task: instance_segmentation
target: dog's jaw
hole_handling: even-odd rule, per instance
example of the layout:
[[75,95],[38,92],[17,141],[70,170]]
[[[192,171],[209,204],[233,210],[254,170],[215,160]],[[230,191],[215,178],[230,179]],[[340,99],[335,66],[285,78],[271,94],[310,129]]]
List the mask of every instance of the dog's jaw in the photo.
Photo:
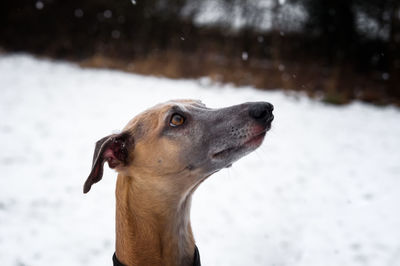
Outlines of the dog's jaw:
[[233,163],[258,148],[262,144],[267,133],[271,126],[270,121],[264,125],[254,124],[250,124],[240,129],[232,129],[229,138],[226,138],[223,143],[215,148],[210,152],[210,156],[213,162],[221,168],[231,167]]

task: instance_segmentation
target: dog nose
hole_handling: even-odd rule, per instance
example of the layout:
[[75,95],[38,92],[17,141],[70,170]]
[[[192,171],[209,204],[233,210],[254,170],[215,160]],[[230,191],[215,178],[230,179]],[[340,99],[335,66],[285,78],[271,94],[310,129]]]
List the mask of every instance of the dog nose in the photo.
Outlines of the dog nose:
[[260,103],[255,103],[251,105],[249,109],[249,116],[257,120],[262,120],[266,119],[271,120],[273,119],[272,112],[274,108],[273,105],[267,102],[258,102]]

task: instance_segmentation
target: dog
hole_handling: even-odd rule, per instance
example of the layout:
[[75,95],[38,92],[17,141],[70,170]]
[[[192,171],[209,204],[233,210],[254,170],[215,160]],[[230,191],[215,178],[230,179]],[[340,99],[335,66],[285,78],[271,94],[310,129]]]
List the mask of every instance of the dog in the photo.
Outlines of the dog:
[[118,172],[116,187],[116,251],[114,255],[114,265],[152,265],[175,266],[200,265],[199,255],[192,232],[190,221],[190,211],[192,194],[201,183],[212,174],[224,168],[229,167],[236,161],[261,145],[274,117],[272,113],[273,105],[266,102],[252,102],[219,109],[208,108],[202,102],[194,100],[173,100],[153,107],[133,118],[120,133],[104,137],[96,143],[91,171],[84,185],[84,193],[88,192],[93,184],[102,180],[104,162]]

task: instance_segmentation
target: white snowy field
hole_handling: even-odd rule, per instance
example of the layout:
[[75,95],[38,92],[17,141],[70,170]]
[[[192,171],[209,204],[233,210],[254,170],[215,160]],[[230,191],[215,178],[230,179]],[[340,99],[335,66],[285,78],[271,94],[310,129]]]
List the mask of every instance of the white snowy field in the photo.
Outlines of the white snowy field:
[[82,186],[90,170],[94,144],[100,138],[122,128],[137,113],[157,103],[176,98],[198,98],[211,107],[220,107],[250,101],[269,101],[275,105],[273,128],[259,150],[209,178],[195,193],[192,208],[192,224],[203,266],[236,266],[251,265],[284,266],[400,266],[400,110],[393,107],[376,107],[359,103],[338,107],[330,106],[301,97],[294,98],[279,92],[265,92],[248,88],[214,85],[206,80],[173,80],[135,75],[107,70],[82,69],[73,64],[36,59],[26,55],[1,55],[0,62],[0,265],[10,266],[79,265],[111,265],[111,257],[114,251],[114,194],[116,174],[107,168],[102,181],[94,186],[86,196],[82,192]]

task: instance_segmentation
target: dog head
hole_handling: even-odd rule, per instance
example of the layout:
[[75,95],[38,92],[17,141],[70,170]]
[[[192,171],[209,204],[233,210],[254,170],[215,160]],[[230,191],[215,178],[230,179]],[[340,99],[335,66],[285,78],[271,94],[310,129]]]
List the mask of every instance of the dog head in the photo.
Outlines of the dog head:
[[266,133],[271,128],[273,106],[265,102],[246,103],[225,108],[215,109],[208,108],[199,101],[189,100],[176,100],[158,105],[138,115],[128,123],[120,134],[114,134],[101,139],[96,144],[91,172],[84,185],[84,193],[88,192],[93,184],[101,180],[103,172],[103,163],[108,162],[109,166],[124,176],[143,178],[144,182],[153,182],[155,178],[157,182],[174,185],[174,189],[195,187],[207,177],[223,168],[227,167],[261,145]]

